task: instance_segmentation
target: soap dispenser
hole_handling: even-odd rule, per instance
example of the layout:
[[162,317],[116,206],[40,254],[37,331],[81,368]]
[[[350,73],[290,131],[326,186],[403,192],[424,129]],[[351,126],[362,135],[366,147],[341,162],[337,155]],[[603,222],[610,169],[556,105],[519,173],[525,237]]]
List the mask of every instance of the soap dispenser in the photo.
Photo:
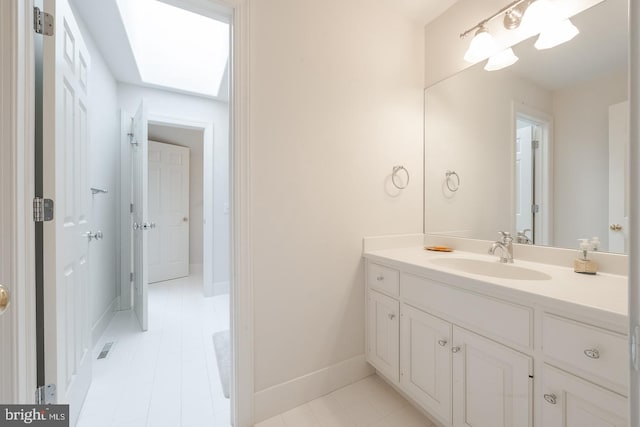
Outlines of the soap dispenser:
[[597,264],[593,261],[588,258],[588,254],[591,247],[591,242],[587,239],[579,239],[580,244],[579,245],[580,248],[578,254],[578,258],[574,262],[574,271],[577,273],[594,275],[597,271]]

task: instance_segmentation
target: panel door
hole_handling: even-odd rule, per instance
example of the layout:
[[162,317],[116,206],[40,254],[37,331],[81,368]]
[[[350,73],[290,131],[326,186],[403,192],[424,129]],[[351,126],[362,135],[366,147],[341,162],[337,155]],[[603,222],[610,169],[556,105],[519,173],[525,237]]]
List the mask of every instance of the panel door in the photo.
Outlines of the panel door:
[[190,148],[150,141],[148,156],[149,160],[149,196],[148,200],[149,220],[156,226],[149,231],[149,283],[189,276],[189,166]]
[[530,387],[532,368],[532,359],[507,347],[458,327],[454,326],[452,351],[453,355],[453,412],[454,427],[524,427],[532,425],[532,401]]
[[88,181],[88,125],[89,121],[88,96],[90,57],[67,0],[45,0],[44,9],[55,16],[55,35],[44,37],[43,82],[43,185],[44,196],[55,200],[55,220],[44,223],[44,237],[43,258],[44,262],[45,382],[57,385],[57,402],[70,404],[70,423],[75,424],[91,382],[91,341],[89,307],[90,272],[89,267],[89,240],[86,234],[90,231],[90,187]]
[[148,211],[148,124],[145,104],[142,100],[132,122],[133,143],[132,148],[132,186],[133,216],[134,226],[132,231],[133,237],[134,311],[143,331],[148,330],[148,233],[151,224],[147,221]]
[[542,421],[543,427],[624,427],[628,426],[627,407],[627,399],[617,394],[604,389],[558,369],[545,365],[543,370]]
[[451,364],[451,347],[452,327],[450,323],[404,304],[403,303],[401,315],[401,375],[400,379],[403,389],[418,403],[426,410],[450,424],[452,415],[451,408],[452,397],[451,392],[452,377]]
[[368,302],[368,361],[381,373],[394,382],[399,382],[399,302],[375,291],[369,291]]

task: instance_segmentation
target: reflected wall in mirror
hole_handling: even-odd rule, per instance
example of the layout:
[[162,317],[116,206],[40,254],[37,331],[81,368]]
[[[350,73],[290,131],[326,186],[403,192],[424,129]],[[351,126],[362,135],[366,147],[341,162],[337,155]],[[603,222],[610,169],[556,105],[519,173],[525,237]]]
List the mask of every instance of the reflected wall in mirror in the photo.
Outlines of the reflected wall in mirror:
[[[626,252],[628,229],[627,175],[628,125],[627,49],[628,45],[627,0],[606,0],[572,18],[581,33],[569,43],[547,50],[535,50],[535,38],[528,39],[513,48],[520,60],[509,68],[491,72],[485,71],[481,62],[427,89],[425,99],[425,232],[478,239],[496,240],[498,230],[512,231],[514,241],[576,249],[577,239],[598,237],[600,251]],[[455,192],[457,177],[446,172],[456,172],[461,182]]]

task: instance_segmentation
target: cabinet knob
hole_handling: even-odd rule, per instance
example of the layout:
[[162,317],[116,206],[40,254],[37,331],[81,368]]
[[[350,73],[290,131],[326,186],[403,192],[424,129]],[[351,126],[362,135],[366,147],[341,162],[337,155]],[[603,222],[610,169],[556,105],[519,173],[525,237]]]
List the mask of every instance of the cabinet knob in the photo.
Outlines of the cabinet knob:
[[443,347],[448,343],[447,340],[443,339],[439,340],[438,339],[438,344]]
[[384,280],[384,276],[382,275],[380,275],[376,277],[377,281],[382,281]]
[[544,394],[544,399],[549,403],[555,405],[557,402],[557,396],[554,394]]
[[610,226],[610,230],[613,231],[621,231],[623,227],[619,224],[611,224]]
[[389,315],[388,313],[388,317],[391,321],[392,320],[397,316],[395,314],[391,313]]
[[592,359],[599,359],[600,357],[599,350],[595,349],[586,349],[585,351],[584,349],[584,354],[588,357]]
[[462,349],[458,346],[454,346],[456,347],[452,347],[451,351],[454,353],[457,353]]

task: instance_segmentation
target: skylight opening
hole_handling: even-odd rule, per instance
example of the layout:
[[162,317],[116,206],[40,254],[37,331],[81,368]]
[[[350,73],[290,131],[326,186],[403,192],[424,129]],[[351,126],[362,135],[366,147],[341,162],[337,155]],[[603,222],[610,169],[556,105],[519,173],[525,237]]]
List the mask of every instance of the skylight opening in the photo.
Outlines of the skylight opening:
[[213,96],[219,96],[220,88],[228,62],[229,52],[229,24],[216,20],[154,0],[117,0],[117,1],[142,81],[146,83],[184,91]]

